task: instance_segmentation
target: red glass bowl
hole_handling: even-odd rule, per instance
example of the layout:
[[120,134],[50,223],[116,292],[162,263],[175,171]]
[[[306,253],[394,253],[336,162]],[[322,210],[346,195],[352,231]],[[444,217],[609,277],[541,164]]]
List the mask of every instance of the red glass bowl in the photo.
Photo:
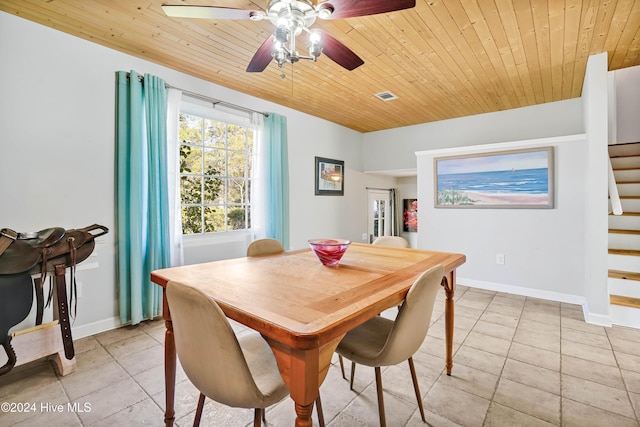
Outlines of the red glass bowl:
[[347,249],[351,243],[349,240],[341,239],[313,239],[308,241],[309,245],[323,265],[330,266],[334,266],[338,264]]

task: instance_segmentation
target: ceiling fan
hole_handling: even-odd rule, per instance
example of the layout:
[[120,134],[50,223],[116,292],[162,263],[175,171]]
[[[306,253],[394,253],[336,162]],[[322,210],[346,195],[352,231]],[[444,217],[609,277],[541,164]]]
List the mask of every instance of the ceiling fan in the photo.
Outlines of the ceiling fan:
[[[280,68],[286,63],[294,64],[301,59],[316,61],[322,53],[347,70],[352,70],[364,64],[363,60],[346,46],[328,33],[318,29],[309,29],[318,18],[327,20],[365,16],[391,12],[415,7],[415,0],[330,0],[322,1],[316,5],[310,0],[269,0],[265,11],[211,6],[181,5],[162,5],[163,12],[169,17],[241,20],[247,19],[257,21],[268,19],[276,27],[272,34],[260,47],[254,55],[247,68],[246,72],[262,72],[273,59]],[[308,55],[301,55],[296,49],[296,39],[304,30],[309,36],[307,47]]]

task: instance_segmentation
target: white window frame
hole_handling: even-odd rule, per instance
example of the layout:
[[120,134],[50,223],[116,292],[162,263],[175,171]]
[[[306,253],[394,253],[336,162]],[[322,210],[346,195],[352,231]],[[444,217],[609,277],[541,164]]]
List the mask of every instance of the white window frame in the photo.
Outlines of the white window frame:
[[[206,102],[183,97],[180,107],[179,113],[192,115],[236,125],[252,128],[254,132],[254,138],[257,136],[258,126],[254,123],[250,114],[234,111],[236,110],[224,111],[219,108],[214,108],[211,104]],[[246,241],[252,234],[251,228],[240,230],[232,230],[212,232],[206,232],[195,234],[183,234],[183,238],[185,247],[192,247],[203,246],[213,243],[224,243]],[[257,141],[254,139],[252,157],[252,163],[255,168],[256,156],[255,150]],[[252,181],[254,177],[250,176],[246,179]],[[250,200],[249,206],[252,210],[252,201]],[[182,175],[178,172],[178,181]],[[182,145],[182,140],[178,142]]]

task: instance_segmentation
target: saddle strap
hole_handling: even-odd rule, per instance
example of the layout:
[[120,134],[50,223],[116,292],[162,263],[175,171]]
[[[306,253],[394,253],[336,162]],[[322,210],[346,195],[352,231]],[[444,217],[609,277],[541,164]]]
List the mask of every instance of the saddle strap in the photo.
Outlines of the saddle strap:
[[42,283],[41,278],[35,278],[34,281],[34,287],[36,298],[36,325],[41,325],[43,320],[44,304],[43,284]]
[[77,249],[75,245],[75,238],[70,236],[68,240],[69,246],[70,269],[71,289],[70,304],[73,304],[73,311],[70,316],[75,320],[77,312],[77,292],[76,275],[75,277],[76,269],[76,259]]
[[58,312],[58,318],[61,330],[64,351],[65,353],[65,357],[69,360],[73,359],[74,355],[74,350],[69,317],[69,313],[67,300],[66,283],[65,277],[66,265],[62,264],[57,264],[55,267],[55,276],[56,281],[55,285],[57,294]]
[[4,252],[17,238],[17,232],[8,228],[0,229],[0,257]]

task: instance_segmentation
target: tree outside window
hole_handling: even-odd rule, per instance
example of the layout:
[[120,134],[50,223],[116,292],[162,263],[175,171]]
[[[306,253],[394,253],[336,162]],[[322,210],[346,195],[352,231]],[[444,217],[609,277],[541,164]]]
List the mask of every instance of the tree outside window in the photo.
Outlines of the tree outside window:
[[252,153],[255,132],[252,128],[218,120],[181,113],[179,117],[180,122],[179,135],[181,143],[180,148],[180,192],[181,198],[183,234],[187,235],[250,229],[250,181],[252,162]]

